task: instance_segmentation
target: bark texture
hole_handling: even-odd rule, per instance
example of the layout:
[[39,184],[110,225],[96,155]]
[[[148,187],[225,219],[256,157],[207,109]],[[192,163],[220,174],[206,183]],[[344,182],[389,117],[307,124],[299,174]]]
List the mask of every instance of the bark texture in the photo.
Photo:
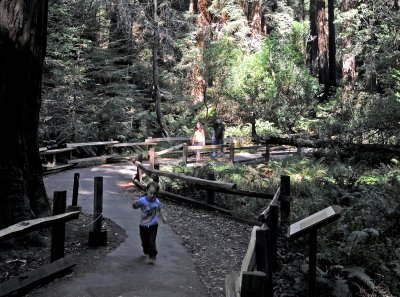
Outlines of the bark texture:
[[310,26],[310,31],[309,36],[307,42],[307,64],[310,68],[310,71],[312,75],[316,76],[318,73],[318,23],[317,4],[317,0],[310,0],[310,10],[309,14]]
[[325,0],[318,0],[317,3],[318,17],[317,15],[318,31],[318,66],[319,80],[320,84],[325,84],[325,93],[329,90],[327,89],[329,79],[328,76],[328,49],[327,34],[325,25],[326,21],[326,9]]
[[[354,88],[355,81],[356,75],[356,63],[354,54],[351,52],[352,44],[351,36],[347,36],[343,41],[344,54],[342,61],[342,69],[343,85],[342,104],[346,106],[350,106],[352,105],[350,93]],[[349,11],[352,7],[352,0],[343,0],[341,3],[341,10],[344,12]],[[351,25],[351,19],[344,19],[344,26]]]
[[42,71],[46,45],[48,1],[44,0],[0,0],[0,130],[2,138],[0,149],[0,229],[20,221],[47,214],[49,205],[43,182],[37,136],[41,98]]
[[337,86],[336,79],[336,37],[334,21],[335,20],[334,7],[334,0],[328,0],[328,20],[329,42],[329,86],[331,87],[335,87]]

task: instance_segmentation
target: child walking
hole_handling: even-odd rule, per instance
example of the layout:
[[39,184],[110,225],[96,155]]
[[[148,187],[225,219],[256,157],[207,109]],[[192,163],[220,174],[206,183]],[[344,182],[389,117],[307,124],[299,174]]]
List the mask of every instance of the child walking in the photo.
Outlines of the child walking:
[[157,251],[156,244],[156,240],[158,225],[158,215],[160,215],[163,222],[165,223],[166,219],[162,211],[162,207],[160,202],[155,196],[159,190],[159,185],[154,182],[148,184],[146,189],[147,191],[147,195],[140,198],[133,203],[133,208],[136,209],[141,208],[140,234],[144,254],[149,257],[149,263],[154,264],[156,259]]

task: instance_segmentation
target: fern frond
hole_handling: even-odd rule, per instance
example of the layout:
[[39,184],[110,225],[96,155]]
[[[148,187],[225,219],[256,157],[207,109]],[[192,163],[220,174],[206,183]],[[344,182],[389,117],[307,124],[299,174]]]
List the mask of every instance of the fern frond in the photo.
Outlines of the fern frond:
[[351,296],[351,293],[348,284],[347,280],[338,275],[335,277],[331,286],[333,290],[332,291],[332,295],[336,297],[347,297]]
[[348,267],[343,270],[349,273],[348,277],[359,281],[368,288],[372,290],[376,287],[375,286],[370,276],[365,273],[365,269],[361,267],[355,266],[351,266],[353,267]]

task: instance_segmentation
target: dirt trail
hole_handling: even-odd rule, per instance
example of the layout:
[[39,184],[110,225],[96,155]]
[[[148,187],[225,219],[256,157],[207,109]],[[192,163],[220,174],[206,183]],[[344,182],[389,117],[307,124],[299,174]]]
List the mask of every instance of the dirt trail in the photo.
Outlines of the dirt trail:
[[74,172],[80,172],[79,204],[85,213],[93,213],[93,180],[95,176],[104,176],[104,216],[114,221],[126,231],[127,238],[119,247],[110,253],[102,260],[91,264],[87,271],[69,278],[63,278],[33,292],[28,296],[43,297],[87,297],[91,296],[102,297],[122,296],[127,297],[203,297],[207,296],[206,290],[201,283],[197,274],[191,257],[182,245],[180,240],[174,233],[168,225],[160,224],[157,241],[159,253],[156,265],[150,265],[146,263],[141,250],[139,234],[138,235],[139,211],[131,209],[131,197],[127,197],[121,186],[129,181],[134,173],[131,165],[125,163],[119,164],[107,164],[99,167],[85,168],[68,171],[46,177],[45,182],[48,193],[51,197],[54,191],[68,190],[68,204],[70,204]]

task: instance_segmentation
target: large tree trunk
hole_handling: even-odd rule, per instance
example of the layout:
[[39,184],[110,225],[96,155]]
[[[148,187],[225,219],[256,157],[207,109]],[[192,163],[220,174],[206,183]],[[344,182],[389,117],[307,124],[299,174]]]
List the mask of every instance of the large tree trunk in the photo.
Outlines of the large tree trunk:
[[0,0],[0,134],[2,138],[0,149],[0,229],[19,221],[46,214],[49,210],[49,204],[44,187],[41,169],[41,164],[38,149],[38,140],[37,136],[41,98],[42,70],[46,46],[48,1],[44,0]]
[[[356,75],[356,68],[355,55],[351,52],[352,44],[352,39],[348,36],[343,39],[343,50],[344,54],[342,60],[342,73],[343,81],[344,87],[343,85],[342,104],[346,107],[351,107],[352,105],[350,93],[354,87]],[[343,0],[341,3],[341,9],[344,13],[352,8],[352,0]],[[346,19],[343,23],[344,26],[350,26],[352,19]]]
[[264,23],[264,16],[263,7],[261,1],[257,0],[259,1],[253,1],[251,7],[251,16],[250,18],[251,22],[250,24],[252,31],[253,34],[258,34],[265,33],[267,32],[263,32],[265,24]]
[[[198,103],[206,101],[206,90],[208,83],[206,80],[202,65],[204,64],[203,58],[201,54],[196,57],[196,61],[191,74],[192,87],[191,94],[194,99],[194,103]],[[209,28],[211,21],[211,16],[209,12],[208,13],[208,8],[211,4],[211,0],[198,0],[197,4],[197,8],[198,14],[197,21],[198,29],[196,37],[196,46],[202,51],[204,47],[205,41],[210,31]]]
[[337,86],[336,81],[336,38],[334,21],[335,17],[334,10],[334,0],[328,0],[328,13],[329,47],[329,86],[331,87],[335,87]]
[[317,0],[318,20],[318,63],[319,83],[324,84],[325,88],[325,97],[329,89],[328,64],[328,47],[326,29],[325,25],[326,21],[326,17],[325,0]]
[[318,36],[318,32],[317,28],[318,28],[317,0],[310,0],[310,10],[309,14],[310,26],[310,31],[307,43],[307,64],[310,68],[310,71],[312,75],[316,76],[318,72]]

